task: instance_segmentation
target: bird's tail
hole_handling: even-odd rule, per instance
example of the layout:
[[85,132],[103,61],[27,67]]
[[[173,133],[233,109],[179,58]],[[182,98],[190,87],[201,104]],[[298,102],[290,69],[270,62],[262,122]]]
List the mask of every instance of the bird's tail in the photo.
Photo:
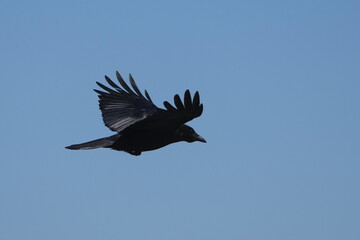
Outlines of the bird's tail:
[[66,149],[77,150],[86,150],[98,148],[104,148],[109,147],[113,144],[115,140],[114,136],[110,136],[112,137],[107,137],[91,141],[79,144],[76,144],[65,147]]

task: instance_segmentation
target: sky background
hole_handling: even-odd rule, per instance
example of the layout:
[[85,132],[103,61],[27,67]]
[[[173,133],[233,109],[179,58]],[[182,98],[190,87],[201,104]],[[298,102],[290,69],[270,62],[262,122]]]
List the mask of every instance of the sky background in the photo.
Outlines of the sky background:
[[[0,239],[13,240],[113,239],[140,240],[235,240],[239,239],[316,240],[360,240],[360,1],[70,1],[14,1],[2,0],[0,4],[0,77],[1,81],[0,156]],[[116,69],[125,77],[131,72],[142,90],[147,89],[157,106],[188,89],[199,92],[204,106],[203,116],[189,123],[208,143],[179,143],[135,157],[125,153],[101,149],[86,151],[69,151],[65,146],[114,134],[103,125],[95,93],[96,81],[105,82],[104,74],[115,80]]]

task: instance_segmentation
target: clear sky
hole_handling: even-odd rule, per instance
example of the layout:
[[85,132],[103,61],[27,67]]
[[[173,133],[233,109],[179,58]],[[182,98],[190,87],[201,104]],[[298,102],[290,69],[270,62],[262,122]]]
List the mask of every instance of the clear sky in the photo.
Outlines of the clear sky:
[[[360,240],[360,1],[62,1],[14,1],[2,0],[0,6],[1,125],[0,196],[0,239],[9,240],[119,239],[130,240],[235,240],[239,239],[256,240],[320,240]],[[209,143],[179,143],[135,157],[125,153],[102,149],[87,151],[69,151],[63,147],[114,134],[103,125],[95,93],[96,81],[104,82],[104,74],[114,79],[116,69],[126,77],[131,72],[142,90],[147,89],[159,108],[164,100],[171,100],[176,93],[183,94],[184,90],[199,91],[204,107],[203,115],[189,124]]]

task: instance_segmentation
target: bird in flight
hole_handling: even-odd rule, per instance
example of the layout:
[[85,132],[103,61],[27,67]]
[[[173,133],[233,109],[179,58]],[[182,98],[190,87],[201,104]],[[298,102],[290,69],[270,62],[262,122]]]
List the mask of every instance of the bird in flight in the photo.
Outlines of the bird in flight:
[[155,106],[146,90],[144,91],[145,96],[141,93],[132,76],[129,74],[130,83],[133,89],[129,87],[118,72],[116,72],[117,79],[121,87],[112,81],[109,77],[105,76],[106,81],[112,88],[106,86],[101,83],[96,82],[98,86],[102,88],[102,91],[94,89],[95,92],[99,94],[99,105],[104,123],[110,130],[117,132],[117,134],[107,137],[79,144],[68,146],[65,148],[73,150],[84,150],[100,148],[108,148],[120,151],[124,151],[130,154],[138,156],[143,152],[158,149],[172,143],[183,141],[190,142],[198,141],[206,143],[205,139],[195,132],[194,129],[184,123],[200,116],[203,111],[203,104],[200,104],[200,98],[197,91],[192,98],[189,89],[184,92],[184,103],[177,93],[174,97],[175,106],[171,105],[168,101],[164,101],[165,110]]

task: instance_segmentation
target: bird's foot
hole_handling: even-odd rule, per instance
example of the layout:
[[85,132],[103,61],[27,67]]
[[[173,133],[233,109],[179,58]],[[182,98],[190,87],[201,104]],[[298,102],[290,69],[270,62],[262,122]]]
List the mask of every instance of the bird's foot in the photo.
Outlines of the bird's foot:
[[138,156],[141,155],[141,151],[136,151],[135,150],[127,152],[130,153],[132,155]]

